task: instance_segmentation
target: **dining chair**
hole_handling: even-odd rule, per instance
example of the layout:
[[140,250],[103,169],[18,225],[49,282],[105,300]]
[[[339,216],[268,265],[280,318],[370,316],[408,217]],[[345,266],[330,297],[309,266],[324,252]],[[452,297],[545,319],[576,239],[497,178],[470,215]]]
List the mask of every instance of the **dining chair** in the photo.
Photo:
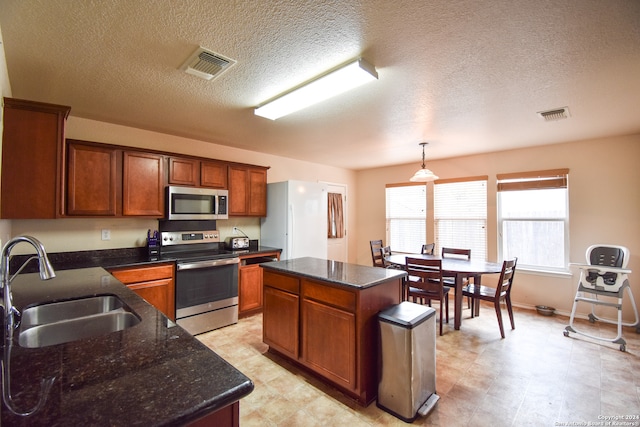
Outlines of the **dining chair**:
[[438,259],[428,259],[407,257],[405,263],[405,268],[409,276],[417,279],[410,282],[409,287],[408,296],[413,297],[414,303],[418,297],[423,304],[426,299],[430,307],[432,300],[438,300],[440,307],[439,315],[440,319],[440,335],[443,335],[443,307],[446,314],[446,322],[449,322],[448,296],[450,288],[444,285],[442,279],[442,260]]
[[[456,258],[461,259],[470,260],[471,256],[471,250],[467,249],[451,248],[443,247],[441,253],[442,258]],[[455,277],[445,277],[444,281],[446,285],[453,287],[455,286]],[[468,277],[463,280],[463,286],[467,286],[470,282]],[[468,299],[467,304],[467,308],[471,308],[471,299]]]
[[375,267],[384,267],[383,264],[381,256],[380,250],[383,246],[383,241],[381,240],[371,240],[370,243],[371,253],[373,265]]
[[471,317],[474,317],[474,309],[475,304],[480,304],[481,300],[493,302],[497,317],[502,338],[505,338],[501,309],[500,305],[501,301],[505,301],[510,319],[512,329],[515,329],[515,326],[510,296],[517,263],[517,258],[504,261],[498,282],[496,288],[481,286],[478,287],[474,284],[470,284],[464,287],[461,294],[471,298]]
[[432,255],[434,254],[435,243],[431,243],[429,244],[423,244],[422,247],[421,254]]

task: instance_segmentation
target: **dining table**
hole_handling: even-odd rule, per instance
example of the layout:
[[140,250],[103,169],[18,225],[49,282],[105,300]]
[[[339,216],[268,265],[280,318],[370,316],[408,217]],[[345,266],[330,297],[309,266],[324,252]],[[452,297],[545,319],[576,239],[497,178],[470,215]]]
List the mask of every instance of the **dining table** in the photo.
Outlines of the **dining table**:
[[[471,276],[474,278],[475,289],[479,290],[481,283],[481,278],[483,274],[494,274],[502,272],[502,263],[496,263],[474,258],[469,260],[450,257],[442,257],[438,255],[403,253],[394,253],[384,258],[385,262],[391,265],[404,269],[406,265],[406,257],[436,260],[442,260],[442,273],[443,277],[454,277],[454,283],[455,298],[454,305],[454,328],[459,331],[462,318],[462,304],[463,300],[462,291],[464,279]],[[403,293],[403,298],[407,299],[408,286],[405,286]]]

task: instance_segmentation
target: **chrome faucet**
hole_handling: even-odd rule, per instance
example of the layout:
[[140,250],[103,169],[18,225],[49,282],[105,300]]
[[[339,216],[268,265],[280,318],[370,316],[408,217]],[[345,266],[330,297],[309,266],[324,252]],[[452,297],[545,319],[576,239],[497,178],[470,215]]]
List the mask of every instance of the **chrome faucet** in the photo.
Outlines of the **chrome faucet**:
[[[18,326],[20,313],[13,304],[13,299],[11,289],[11,284],[13,280],[31,260],[37,258],[39,262],[40,279],[47,280],[55,277],[55,272],[47,256],[44,246],[40,241],[33,237],[24,235],[20,235],[15,237],[7,242],[2,249],[1,253],[0,276],[0,287],[2,291],[2,306],[4,310],[5,332],[5,341],[11,331]],[[21,242],[25,242],[30,244],[35,248],[37,255],[31,257],[11,276],[9,270],[10,253],[14,246]]]
[[[51,387],[56,377],[41,380],[41,392],[38,401],[34,407],[25,411],[17,410],[11,394],[10,379],[10,363],[14,329],[19,326],[20,313],[13,304],[11,289],[11,282],[31,260],[37,258],[39,262],[40,279],[47,280],[55,277],[55,273],[48,258],[43,244],[38,240],[30,236],[21,235],[13,238],[4,245],[1,252],[0,275],[0,285],[3,297],[2,302],[4,313],[4,334],[2,358],[0,360],[2,375],[2,399],[9,410],[16,415],[24,417],[31,415],[44,406]],[[9,268],[10,255],[12,248],[20,242],[26,242],[30,244],[36,249],[37,255],[31,257],[10,277]]]

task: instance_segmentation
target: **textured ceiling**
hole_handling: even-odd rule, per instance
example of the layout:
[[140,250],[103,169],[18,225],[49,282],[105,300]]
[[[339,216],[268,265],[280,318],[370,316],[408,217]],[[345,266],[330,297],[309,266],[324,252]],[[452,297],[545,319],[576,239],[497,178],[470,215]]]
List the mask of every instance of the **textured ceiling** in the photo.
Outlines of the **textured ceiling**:
[[[71,115],[183,136],[256,151],[352,169],[421,161],[419,142],[428,140],[427,159],[624,134],[640,133],[640,0],[497,1],[475,0],[408,1],[368,0],[303,1],[295,0],[147,0],[76,1],[72,0],[0,0],[0,23],[13,97],[72,106]],[[360,55],[377,68],[379,80],[274,122],[254,115],[253,107],[323,72]],[[199,45],[237,61],[236,65],[213,81],[204,81],[178,69]],[[571,110],[570,119],[546,123],[535,112],[566,106]]]

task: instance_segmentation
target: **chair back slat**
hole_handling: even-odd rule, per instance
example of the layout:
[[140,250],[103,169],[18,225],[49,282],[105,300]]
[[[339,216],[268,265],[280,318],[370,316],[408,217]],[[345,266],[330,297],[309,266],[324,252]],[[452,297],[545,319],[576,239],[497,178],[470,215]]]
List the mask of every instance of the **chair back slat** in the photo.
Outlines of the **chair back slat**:
[[442,250],[442,257],[445,258],[445,257],[452,258],[457,258],[469,260],[471,256],[471,251],[470,249],[466,249],[450,248],[443,247]]
[[434,253],[435,243],[432,243],[428,244],[424,244],[423,243],[421,252],[422,254],[433,255]]
[[512,287],[514,277],[516,268],[517,258],[512,259],[504,261],[496,292],[502,295],[510,294]]
[[379,251],[382,264],[382,265],[385,269],[391,267],[391,264],[386,261],[386,258],[392,254],[390,247],[391,246],[385,246],[379,249]]
[[405,268],[409,276],[412,277],[419,278],[421,281],[412,282],[411,286],[442,295],[443,290],[442,277],[442,272],[441,268],[442,262],[440,259],[428,259],[407,257],[405,263]]
[[382,259],[380,252],[380,250],[383,246],[383,241],[381,240],[371,240],[370,243],[371,251],[373,266],[376,267],[384,267]]

